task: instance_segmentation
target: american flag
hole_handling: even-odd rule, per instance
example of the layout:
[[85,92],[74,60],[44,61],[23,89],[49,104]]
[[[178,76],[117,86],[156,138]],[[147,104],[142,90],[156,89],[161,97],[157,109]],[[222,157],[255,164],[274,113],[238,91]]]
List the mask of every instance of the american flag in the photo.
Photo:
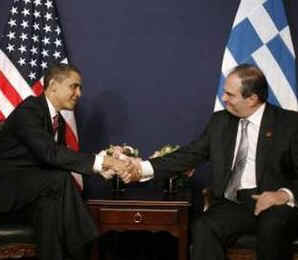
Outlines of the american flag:
[[[51,65],[57,63],[67,63],[67,57],[63,39],[62,30],[60,26],[56,8],[54,0],[13,0],[12,5],[9,10],[8,22],[4,33],[1,38],[0,49],[0,121],[4,121],[19,103],[27,97],[31,95],[40,95],[43,91],[43,76],[46,69]],[[79,148],[77,130],[73,111],[62,111],[62,114],[67,123],[66,130],[66,142],[69,147],[77,151]],[[73,175],[79,188],[82,189],[82,180],[81,176],[77,174]]]
[[264,73],[270,86],[269,93],[269,102],[280,106],[284,108],[297,111],[298,110],[296,81],[295,54],[285,11],[282,0],[242,0],[239,6],[225,51],[222,66],[222,72],[218,88],[215,106],[215,111],[220,110],[224,107],[221,100],[225,78],[231,69],[239,64],[243,63],[256,64]]

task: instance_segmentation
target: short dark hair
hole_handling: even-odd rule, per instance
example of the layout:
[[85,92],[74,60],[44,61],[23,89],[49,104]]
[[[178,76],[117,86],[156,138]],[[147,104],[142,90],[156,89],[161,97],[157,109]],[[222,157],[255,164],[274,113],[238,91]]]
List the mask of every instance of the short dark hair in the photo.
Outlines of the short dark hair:
[[77,67],[71,64],[65,64],[61,63],[59,64],[55,64],[49,67],[45,74],[44,79],[44,87],[45,91],[48,87],[49,86],[49,82],[53,79],[60,81],[64,80],[69,74],[69,73],[74,72],[81,76],[81,72],[79,71]]
[[229,74],[229,75],[236,74],[241,80],[242,85],[241,88],[241,93],[243,98],[245,98],[249,97],[254,94],[256,94],[261,102],[265,102],[267,100],[268,94],[268,83],[263,72],[255,65],[249,64],[243,64],[236,66]]

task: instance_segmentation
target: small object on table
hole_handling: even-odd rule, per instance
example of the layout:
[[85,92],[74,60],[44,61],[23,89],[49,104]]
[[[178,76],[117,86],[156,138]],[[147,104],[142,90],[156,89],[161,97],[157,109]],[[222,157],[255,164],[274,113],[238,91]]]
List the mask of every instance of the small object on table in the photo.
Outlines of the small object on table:
[[120,175],[114,175],[112,179],[112,190],[115,192],[121,192],[125,191],[125,184],[119,176]]
[[177,190],[176,180],[176,176],[173,176],[169,178],[166,183],[165,186],[164,192],[172,193],[176,193],[178,189]]

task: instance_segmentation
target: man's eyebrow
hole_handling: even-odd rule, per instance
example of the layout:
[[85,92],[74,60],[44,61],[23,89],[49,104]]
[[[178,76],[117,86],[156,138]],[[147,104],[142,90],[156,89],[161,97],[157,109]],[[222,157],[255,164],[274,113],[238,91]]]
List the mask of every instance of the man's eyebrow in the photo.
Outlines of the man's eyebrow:
[[224,90],[224,93],[230,96],[234,96],[235,95],[230,92],[226,90]]
[[79,87],[81,89],[82,88],[82,84],[78,83],[73,83],[72,82],[71,87],[77,88],[75,87]]

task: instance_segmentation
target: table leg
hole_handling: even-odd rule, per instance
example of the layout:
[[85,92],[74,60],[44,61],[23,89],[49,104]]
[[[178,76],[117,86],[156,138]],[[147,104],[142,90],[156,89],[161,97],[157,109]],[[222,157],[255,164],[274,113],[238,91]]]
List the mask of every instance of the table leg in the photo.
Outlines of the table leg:
[[188,235],[187,230],[181,230],[180,237],[179,236],[178,255],[178,260],[188,260],[189,258],[188,238]]

